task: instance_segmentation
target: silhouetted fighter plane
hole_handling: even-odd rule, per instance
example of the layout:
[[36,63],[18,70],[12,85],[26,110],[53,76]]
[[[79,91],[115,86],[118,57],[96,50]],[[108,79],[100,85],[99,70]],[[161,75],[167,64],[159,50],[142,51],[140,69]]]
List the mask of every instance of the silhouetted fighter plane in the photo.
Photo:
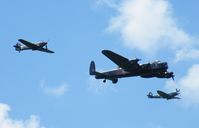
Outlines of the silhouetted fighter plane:
[[180,92],[179,94],[180,90],[176,89],[176,92],[166,93],[162,91],[158,90],[157,93],[159,95],[153,95],[152,92],[149,92],[148,96],[147,94],[148,98],[161,98],[169,100],[172,99],[181,99],[179,97],[175,97],[180,94]]
[[170,78],[174,79],[174,75],[173,72],[167,72],[168,66],[167,62],[153,61],[155,62],[143,64],[138,64],[138,60],[139,61],[141,60],[136,58],[137,59],[130,60],[109,50],[103,50],[102,53],[116,64],[119,66],[118,69],[113,70],[104,72],[97,72],[95,68],[95,64],[94,61],[91,61],[90,65],[90,69],[89,74],[91,75],[95,75],[95,78],[98,79],[104,79],[103,82],[106,82],[106,80],[111,80],[113,84],[118,82],[118,78],[128,77],[139,76],[145,78],[150,78],[154,77],[161,78]]
[[[54,53],[54,51],[49,50],[47,47],[47,42],[44,42],[32,43],[28,41],[21,39],[17,40],[26,46],[23,46],[19,43],[18,43],[15,45],[14,46],[16,51],[20,51],[18,52],[25,50],[34,50],[32,51],[36,50],[49,53]],[[45,49],[44,47],[45,45]]]

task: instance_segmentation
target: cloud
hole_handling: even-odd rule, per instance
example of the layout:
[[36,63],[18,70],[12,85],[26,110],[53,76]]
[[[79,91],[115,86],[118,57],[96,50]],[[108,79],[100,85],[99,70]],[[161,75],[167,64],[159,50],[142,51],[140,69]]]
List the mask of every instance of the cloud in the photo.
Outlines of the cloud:
[[[196,60],[199,59],[199,50],[197,49],[199,46],[196,42],[198,42],[198,37],[190,34],[185,31],[181,26],[178,21],[176,16],[174,16],[174,12],[169,0],[123,0],[113,8],[117,12],[116,16],[112,16],[109,20],[109,26],[107,27],[108,31],[112,33],[114,32],[118,33],[122,39],[122,44],[128,48],[135,49],[144,53],[147,55],[153,55],[159,52],[163,51],[167,53],[172,53],[173,55],[174,62],[179,62],[183,60],[188,60],[192,59]],[[199,105],[199,64],[194,64],[189,69],[186,75],[175,82],[171,81],[167,83],[167,87],[170,89],[181,88],[182,101],[187,105]],[[116,4],[114,0],[101,0],[103,1],[107,1],[112,4]]]
[[196,60],[199,59],[199,50],[195,49],[180,49],[182,50],[178,50],[176,53],[175,60],[173,61],[178,62],[184,60],[188,60],[192,59]]
[[46,86],[44,81],[43,80],[40,84],[40,85],[44,92],[48,95],[57,96],[58,97],[62,96],[67,92],[69,91],[69,85],[65,84],[65,83],[59,86],[53,87],[48,87]]
[[[129,48],[133,49],[137,49],[145,53],[154,53],[163,48],[177,49],[181,48],[188,47],[192,44],[192,37],[181,28],[177,24],[176,18],[173,15],[172,8],[168,0],[125,0],[120,3],[117,9],[118,15],[110,19],[110,23],[108,29],[111,32],[119,32],[123,40],[124,45]],[[106,1],[108,0],[103,0]]]
[[168,82],[167,84],[167,88],[172,89],[177,88],[181,89],[181,95],[182,99],[186,106],[192,106],[190,105],[197,106],[199,105],[199,92],[198,94],[199,90],[199,64],[196,64],[194,65],[189,69],[187,74],[179,80],[175,82],[173,81]]
[[16,120],[9,117],[9,115],[10,107],[8,105],[1,103],[0,104],[0,128],[46,128],[40,125],[40,123],[39,118],[37,116],[33,115],[31,115],[29,119],[25,120]]

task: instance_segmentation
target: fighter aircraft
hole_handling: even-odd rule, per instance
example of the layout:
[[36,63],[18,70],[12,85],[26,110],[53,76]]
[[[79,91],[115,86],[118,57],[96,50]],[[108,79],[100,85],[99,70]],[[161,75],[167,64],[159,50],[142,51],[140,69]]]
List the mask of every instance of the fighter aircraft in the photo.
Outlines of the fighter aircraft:
[[95,66],[95,62],[91,60],[89,74],[92,75],[94,75],[96,79],[104,79],[103,81],[105,84],[106,80],[111,80],[114,84],[118,82],[118,78],[128,77],[139,76],[143,78],[150,78],[154,77],[161,78],[170,78],[174,79],[174,73],[172,72],[167,72],[168,66],[167,62],[153,61],[155,62],[143,64],[139,64],[140,59],[136,58],[132,60],[130,60],[109,50],[103,50],[102,53],[103,54],[116,64],[118,65],[118,68],[116,69],[104,72],[100,72],[96,71]]
[[32,43],[23,39],[19,39],[17,40],[26,46],[23,46],[19,43],[18,43],[12,47],[15,47],[15,50],[21,52],[19,51],[28,50],[34,50],[32,51],[36,50],[49,53],[54,53],[54,51],[49,50],[47,47],[47,42],[44,42]]
[[166,93],[162,91],[158,90],[157,93],[159,95],[153,95],[152,92],[149,92],[148,96],[147,94],[148,98],[161,98],[169,100],[172,99],[181,99],[179,97],[175,97],[180,94],[180,92],[179,94],[180,90],[176,89],[176,92]]

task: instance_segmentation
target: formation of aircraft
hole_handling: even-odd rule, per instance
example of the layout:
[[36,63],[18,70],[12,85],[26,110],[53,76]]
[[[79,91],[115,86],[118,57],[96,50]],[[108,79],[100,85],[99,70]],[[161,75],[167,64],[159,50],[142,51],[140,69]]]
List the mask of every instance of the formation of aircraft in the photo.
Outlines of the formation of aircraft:
[[102,72],[100,72],[96,71],[95,64],[94,60],[93,62],[92,60],[90,64],[90,69],[89,73],[90,75],[94,75],[96,79],[103,79],[104,84],[106,81],[107,80],[111,80],[113,84],[117,83],[119,78],[130,77],[139,76],[143,78],[150,78],[154,77],[161,78],[170,78],[174,79],[174,73],[172,72],[167,72],[168,66],[167,62],[155,61],[151,63],[141,64],[137,63],[141,60],[137,58],[130,60],[120,55],[109,50],[103,50],[102,53],[103,54],[116,64],[118,65],[118,68],[113,70]]
[[[19,51],[28,50],[33,50],[34,52],[34,50],[50,53],[54,53],[54,51],[49,50],[47,47],[47,42],[44,42],[32,43],[23,39],[19,39],[17,40],[23,44],[18,43],[12,47],[15,47],[15,50],[21,52]],[[24,44],[24,46],[21,45]]]
[[[161,78],[172,78],[174,81],[174,73],[172,72],[167,72],[168,66],[167,62],[156,61],[149,63],[141,64],[137,63],[141,60],[137,58],[130,60],[112,51],[108,50],[102,50],[102,54],[103,54],[117,65],[118,65],[118,68],[113,70],[102,72],[97,72],[95,66],[95,62],[91,60],[89,72],[90,75],[94,75],[96,79],[104,79],[103,81],[105,84],[106,80],[111,80],[113,84],[117,83],[119,78],[139,76],[143,78],[150,78],[154,77]],[[31,50],[35,50],[50,53],[54,53],[54,51],[49,50],[47,47],[47,42],[44,42],[32,43],[23,39],[19,39],[17,40],[23,44],[18,43],[14,46],[16,51]],[[162,91],[158,90],[157,93],[159,95],[153,95],[151,91],[150,93],[149,91],[148,98],[161,98],[169,100],[170,99],[179,99],[181,98],[175,96],[179,95],[180,90],[176,89],[176,92],[166,93]],[[24,46],[21,45],[24,44]]]
[[159,95],[153,95],[152,91],[151,93],[150,91],[148,95],[147,94],[148,98],[161,98],[169,100],[172,99],[181,99],[179,97],[175,97],[180,94],[180,90],[176,89],[176,91],[174,92],[168,93],[162,92],[164,91],[157,90],[157,94]]

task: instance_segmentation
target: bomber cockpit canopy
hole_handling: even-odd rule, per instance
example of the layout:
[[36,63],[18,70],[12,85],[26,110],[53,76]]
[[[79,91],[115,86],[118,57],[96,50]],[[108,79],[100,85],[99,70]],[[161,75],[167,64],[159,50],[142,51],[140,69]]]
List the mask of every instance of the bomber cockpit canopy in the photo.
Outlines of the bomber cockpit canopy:
[[156,60],[153,62],[150,63],[152,64],[160,64],[162,62],[160,60]]
[[168,67],[167,63],[166,62],[162,62],[158,60],[155,61],[151,63],[151,68],[154,69],[162,68],[163,69],[167,69]]

